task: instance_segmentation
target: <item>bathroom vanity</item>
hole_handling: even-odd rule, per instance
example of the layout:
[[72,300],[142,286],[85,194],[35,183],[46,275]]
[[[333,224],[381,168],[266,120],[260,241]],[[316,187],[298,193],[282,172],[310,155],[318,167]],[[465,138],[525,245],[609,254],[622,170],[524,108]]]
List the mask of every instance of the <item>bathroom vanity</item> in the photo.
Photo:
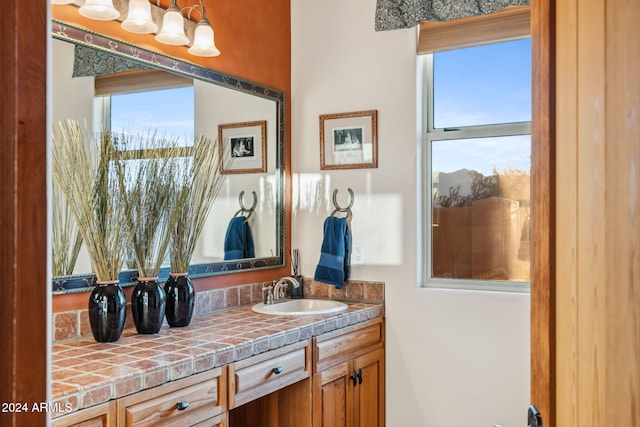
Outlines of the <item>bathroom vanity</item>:
[[53,361],[54,389],[52,399],[62,411],[53,418],[53,426],[157,426],[161,425],[234,426],[384,426],[384,325],[383,304],[348,303],[348,310],[338,314],[303,316],[271,316],[253,312],[248,305],[199,317],[187,328],[166,328],[156,335],[126,334],[119,342],[106,344],[87,339],[59,343],[54,346]]

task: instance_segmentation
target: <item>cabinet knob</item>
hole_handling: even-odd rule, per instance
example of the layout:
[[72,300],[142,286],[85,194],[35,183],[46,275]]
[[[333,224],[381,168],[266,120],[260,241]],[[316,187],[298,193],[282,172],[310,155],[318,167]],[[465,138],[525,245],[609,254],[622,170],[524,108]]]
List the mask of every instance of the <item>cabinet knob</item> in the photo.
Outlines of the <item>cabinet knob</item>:
[[273,367],[272,372],[275,374],[279,374],[283,372],[283,367],[279,366],[274,368]]
[[186,409],[189,405],[189,403],[187,402],[179,402],[175,404],[177,405],[176,406],[177,410],[181,411]]

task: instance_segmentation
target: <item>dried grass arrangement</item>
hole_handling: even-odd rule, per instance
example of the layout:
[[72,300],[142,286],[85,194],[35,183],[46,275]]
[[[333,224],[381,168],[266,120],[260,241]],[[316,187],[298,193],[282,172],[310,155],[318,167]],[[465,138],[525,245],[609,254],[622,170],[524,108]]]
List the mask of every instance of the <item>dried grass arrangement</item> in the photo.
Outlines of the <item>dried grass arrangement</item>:
[[111,134],[103,131],[96,140],[80,127],[78,121],[66,120],[55,124],[53,130],[53,147],[52,152],[53,175],[67,199],[69,206],[75,217],[77,225],[86,247],[98,281],[110,281],[118,279],[123,264],[128,237],[125,225],[125,211],[120,199],[119,181],[113,171],[113,162],[114,148]]
[[125,210],[126,225],[140,280],[144,278],[157,278],[158,274],[168,250],[171,235],[170,231],[175,223],[177,218],[175,206],[180,202],[181,195],[177,190],[176,177],[180,175],[185,166],[188,149],[180,146],[177,138],[160,136],[154,132],[147,135],[119,135],[116,145],[118,159],[116,170],[119,183],[120,198]]
[[219,155],[219,144],[214,140],[201,135],[194,142],[190,167],[184,170],[180,178],[177,212],[176,211],[177,220],[171,232],[171,246],[170,253],[171,271],[175,273],[187,273],[190,262],[198,240],[213,204],[223,184],[225,175],[221,173],[222,167],[230,161],[230,154],[225,157]]
[[75,267],[82,244],[83,239],[74,217],[73,213],[62,190],[54,179],[53,186],[52,209],[52,272],[53,276],[67,276],[72,274]]

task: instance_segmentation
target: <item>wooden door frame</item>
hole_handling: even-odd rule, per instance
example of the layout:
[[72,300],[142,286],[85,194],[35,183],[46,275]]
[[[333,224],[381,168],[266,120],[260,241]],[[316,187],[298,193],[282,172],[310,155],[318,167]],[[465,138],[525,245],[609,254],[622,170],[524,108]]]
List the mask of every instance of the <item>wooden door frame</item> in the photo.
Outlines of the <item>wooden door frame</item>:
[[555,255],[555,196],[556,192],[555,143],[555,0],[531,0],[532,73],[532,181],[532,246],[530,307],[531,315],[531,403],[541,411],[545,427],[555,425],[556,398],[555,389],[555,313],[556,309],[555,294]]
[[0,115],[0,224],[0,270],[3,274],[2,293],[0,300],[0,341],[2,345],[0,364],[3,372],[0,376],[0,403],[14,402],[28,405],[27,412],[0,413],[0,424],[16,426],[45,425],[47,413],[31,411],[33,403],[47,402],[48,333],[49,329],[47,270],[47,72],[48,0],[9,0],[4,2],[0,28],[0,55],[2,62],[0,69],[0,85],[3,89],[3,103]]

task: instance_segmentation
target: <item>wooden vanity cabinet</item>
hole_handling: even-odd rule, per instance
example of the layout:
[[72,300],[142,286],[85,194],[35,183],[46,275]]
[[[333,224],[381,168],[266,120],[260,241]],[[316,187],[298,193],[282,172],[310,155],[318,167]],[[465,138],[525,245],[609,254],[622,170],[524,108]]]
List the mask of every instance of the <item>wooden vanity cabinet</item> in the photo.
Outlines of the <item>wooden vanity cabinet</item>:
[[314,341],[313,412],[313,427],[344,427],[359,426],[366,427],[385,426],[385,411],[384,324],[382,319],[376,319],[365,324],[316,337]]
[[229,387],[229,427],[311,427],[311,340],[307,340],[236,362],[228,367]]
[[116,427],[116,401],[111,401],[96,406],[53,419],[51,423],[52,427]]
[[227,418],[226,404],[227,394],[226,366],[197,374],[156,387],[56,418],[52,422],[52,427],[113,427],[172,426],[225,427]]
[[118,399],[117,404],[117,427],[168,426],[219,426],[226,425],[226,390],[227,380],[225,368],[217,368]]
[[306,340],[252,357],[247,359],[236,362],[228,366],[229,386],[229,410],[243,404],[260,398],[311,376],[311,345],[310,340]]
[[53,427],[138,427],[142,426],[255,427],[384,427],[385,418],[384,397],[385,383],[384,322],[381,317],[257,355],[223,367],[197,374],[54,419],[52,423]]

